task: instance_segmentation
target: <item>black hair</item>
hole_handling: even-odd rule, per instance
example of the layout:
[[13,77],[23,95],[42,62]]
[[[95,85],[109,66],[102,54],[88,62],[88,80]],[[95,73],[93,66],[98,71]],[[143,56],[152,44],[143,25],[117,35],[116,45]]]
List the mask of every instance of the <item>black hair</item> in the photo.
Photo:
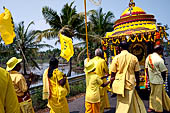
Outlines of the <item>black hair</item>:
[[161,45],[157,45],[154,47],[154,51],[157,52],[163,50],[165,48]]
[[126,41],[122,41],[121,43],[120,41],[119,47],[120,47],[124,50],[128,50],[128,45]]
[[58,62],[60,62],[54,57],[53,56],[50,60],[49,65],[48,74],[48,78],[51,78],[53,75],[54,68],[55,70],[58,66]]

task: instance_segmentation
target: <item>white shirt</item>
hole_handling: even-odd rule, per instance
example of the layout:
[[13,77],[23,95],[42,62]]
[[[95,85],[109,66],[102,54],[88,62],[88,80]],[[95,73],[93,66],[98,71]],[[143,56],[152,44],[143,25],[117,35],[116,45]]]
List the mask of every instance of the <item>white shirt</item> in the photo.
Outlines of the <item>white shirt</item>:
[[[163,82],[164,82],[162,77],[161,72],[167,71],[167,69],[164,63],[164,60],[155,52],[152,54],[148,55],[148,57],[146,59],[145,64],[145,68],[148,68],[149,79],[152,84],[163,84]],[[149,57],[149,55],[151,60],[150,62]]]

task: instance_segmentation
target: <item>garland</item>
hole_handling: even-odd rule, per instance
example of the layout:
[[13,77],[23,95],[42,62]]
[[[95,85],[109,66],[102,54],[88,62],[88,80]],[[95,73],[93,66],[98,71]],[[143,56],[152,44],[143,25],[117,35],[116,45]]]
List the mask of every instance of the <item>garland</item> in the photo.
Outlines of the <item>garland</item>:
[[126,36],[117,37],[114,39],[115,38],[105,39],[103,43],[102,41],[102,45],[108,46],[108,39],[110,42],[111,40],[113,44],[118,44],[121,42],[119,41],[128,40],[126,41],[129,42],[133,42],[131,43],[138,42],[143,42],[143,41],[147,42],[152,41],[150,42],[155,42],[155,43],[160,40],[164,40],[163,39],[164,36],[167,41],[169,45],[170,43],[167,37],[167,33],[165,31],[165,27],[160,27],[159,30],[159,32],[155,32],[154,34],[150,32],[150,33],[147,34],[147,39],[144,34],[138,35],[133,36],[135,35],[131,35],[127,38],[129,39],[126,39]]

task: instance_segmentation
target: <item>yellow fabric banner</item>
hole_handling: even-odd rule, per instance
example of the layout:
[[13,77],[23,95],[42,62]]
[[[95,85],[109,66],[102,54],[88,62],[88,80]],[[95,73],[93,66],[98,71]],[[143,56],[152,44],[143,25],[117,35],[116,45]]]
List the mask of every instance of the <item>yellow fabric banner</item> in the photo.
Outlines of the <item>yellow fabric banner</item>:
[[60,40],[61,48],[61,52],[60,56],[66,59],[67,61],[67,63],[74,54],[73,46],[72,41],[72,39],[68,37],[63,35],[60,33]]
[[16,35],[15,34],[14,29],[14,25],[12,21],[13,21],[12,18],[12,16],[9,10],[5,8],[5,10],[4,8],[5,12],[1,14],[0,15],[0,34],[2,38],[5,43],[5,45],[7,45],[13,43],[13,40]]

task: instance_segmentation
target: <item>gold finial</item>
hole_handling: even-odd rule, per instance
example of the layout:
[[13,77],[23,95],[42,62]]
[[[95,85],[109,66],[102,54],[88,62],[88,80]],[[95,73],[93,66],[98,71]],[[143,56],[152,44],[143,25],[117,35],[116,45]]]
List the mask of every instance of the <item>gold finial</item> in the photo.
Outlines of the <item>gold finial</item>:
[[130,0],[129,5],[129,7],[135,7],[135,2],[132,0]]

